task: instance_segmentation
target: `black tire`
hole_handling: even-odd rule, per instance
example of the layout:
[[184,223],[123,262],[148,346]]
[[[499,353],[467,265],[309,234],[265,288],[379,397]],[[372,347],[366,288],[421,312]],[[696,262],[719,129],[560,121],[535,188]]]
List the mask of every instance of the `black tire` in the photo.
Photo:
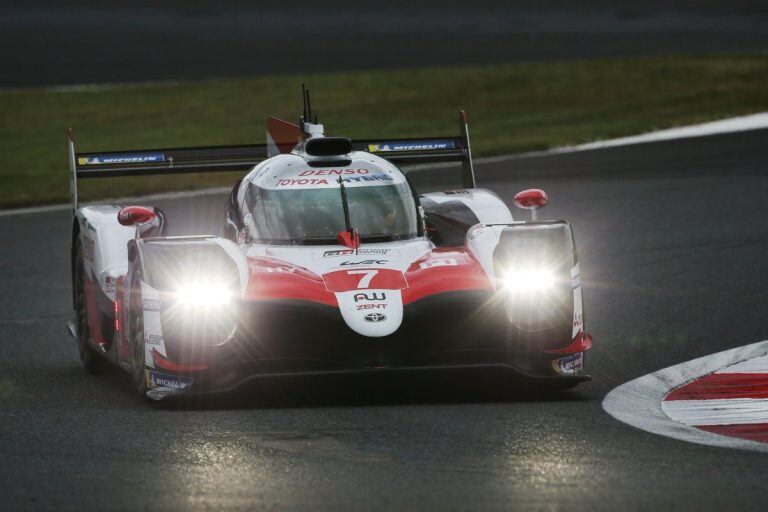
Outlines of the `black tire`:
[[81,362],[87,373],[94,374],[106,373],[110,368],[109,363],[92,348],[88,343],[90,332],[87,319],[87,311],[85,289],[85,273],[81,242],[79,236],[76,238],[74,250],[74,287],[76,324],[77,326],[77,344]]
[[128,324],[128,338],[131,345],[131,376],[136,392],[145,397],[148,390],[146,381],[145,366],[145,351],[142,301],[140,284],[142,274],[140,268],[135,271],[131,282],[130,299],[130,308]]

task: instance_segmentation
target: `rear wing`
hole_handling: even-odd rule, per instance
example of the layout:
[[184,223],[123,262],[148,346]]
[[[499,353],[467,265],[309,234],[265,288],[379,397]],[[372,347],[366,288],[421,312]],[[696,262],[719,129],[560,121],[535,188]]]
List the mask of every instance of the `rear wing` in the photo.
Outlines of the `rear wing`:
[[136,176],[241,171],[246,172],[268,157],[266,144],[199,147],[77,153],[75,149],[72,131],[67,129],[69,156],[71,192],[73,211],[78,209],[78,179]]
[[[309,123],[304,123],[305,129],[284,121],[270,118],[267,127],[267,144],[115,151],[76,153],[72,129],[67,130],[69,156],[71,196],[74,212],[78,207],[78,183],[79,179],[195,173],[246,171],[273,155],[292,151],[296,144],[308,136],[314,136],[305,130]],[[399,165],[453,162],[462,162],[462,187],[474,189],[476,185],[469,138],[466,112],[461,111],[459,116],[460,137],[443,137],[357,140],[352,142],[353,150],[369,152]]]
[[435,137],[402,139],[385,139],[355,140],[351,142],[354,150],[369,152],[399,165],[456,162],[462,162],[462,188],[475,188],[476,184],[469,135],[467,116],[464,111],[459,111],[460,137]]

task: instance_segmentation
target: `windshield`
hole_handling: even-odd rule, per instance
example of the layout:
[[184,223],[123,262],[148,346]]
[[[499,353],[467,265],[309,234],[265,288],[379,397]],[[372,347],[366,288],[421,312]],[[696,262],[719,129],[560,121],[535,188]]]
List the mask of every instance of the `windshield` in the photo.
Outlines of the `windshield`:
[[[336,243],[339,232],[346,229],[340,188],[325,188],[282,190],[266,189],[250,184],[244,207],[245,223],[248,227],[250,238],[255,242],[277,244],[311,244]],[[362,242],[380,242],[412,238],[418,235],[417,207],[407,183],[388,185],[347,187],[346,191],[349,208],[351,226],[359,231]]]

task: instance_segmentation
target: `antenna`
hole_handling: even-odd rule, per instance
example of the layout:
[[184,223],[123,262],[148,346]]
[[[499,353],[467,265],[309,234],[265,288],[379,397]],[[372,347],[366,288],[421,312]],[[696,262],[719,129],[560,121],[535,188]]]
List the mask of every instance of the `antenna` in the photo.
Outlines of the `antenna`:
[[303,108],[302,115],[299,120],[299,127],[301,131],[305,136],[310,137],[314,135],[322,135],[322,130],[318,130],[317,127],[312,126],[308,127],[307,125],[319,125],[319,116],[314,112],[314,122],[313,119],[313,115],[310,92],[304,83],[302,83],[302,88]]

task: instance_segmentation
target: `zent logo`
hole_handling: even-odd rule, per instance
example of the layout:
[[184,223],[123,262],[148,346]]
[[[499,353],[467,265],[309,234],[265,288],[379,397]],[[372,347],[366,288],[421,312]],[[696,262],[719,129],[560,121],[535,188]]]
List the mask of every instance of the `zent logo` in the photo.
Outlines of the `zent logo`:
[[369,322],[380,322],[386,320],[387,316],[379,313],[371,313],[367,315],[365,315],[364,319]]
[[372,303],[370,304],[359,304],[355,307],[358,311],[362,310],[377,309],[387,309],[387,304],[385,303]]

